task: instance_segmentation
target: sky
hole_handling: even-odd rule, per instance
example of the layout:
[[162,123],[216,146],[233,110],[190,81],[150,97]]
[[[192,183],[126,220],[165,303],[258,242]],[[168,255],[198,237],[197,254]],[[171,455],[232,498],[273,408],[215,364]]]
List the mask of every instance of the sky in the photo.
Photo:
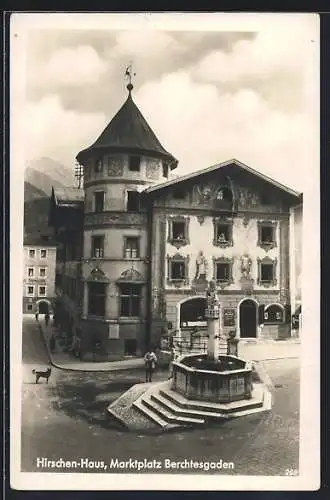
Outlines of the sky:
[[197,30],[183,23],[181,29],[163,23],[159,29],[146,29],[137,24],[137,29],[114,29],[103,26],[71,24],[40,29],[41,25],[29,30],[25,48],[26,66],[25,105],[26,163],[35,158],[46,156],[74,168],[76,153],[92,144],[127,98],[125,68],[131,61],[135,72],[133,98],[164,147],[179,160],[178,176],[234,158],[296,189],[303,190],[305,181],[318,167],[317,161],[318,139],[315,129],[318,108],[317,35],[314,17],[292,15],[280,22],[260,18],[253,29],[238,22],[231,23],[230,28],[223,23],[217,29],[200,23]]

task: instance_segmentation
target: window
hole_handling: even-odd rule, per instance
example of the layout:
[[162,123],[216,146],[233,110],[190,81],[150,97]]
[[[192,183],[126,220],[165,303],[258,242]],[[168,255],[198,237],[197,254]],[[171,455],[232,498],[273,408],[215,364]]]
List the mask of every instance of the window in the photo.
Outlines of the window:
[[183,200],[185,197],[185,192],[182,188],[178,188],[173,191],[173,199],[179,200]]
[[214,208],[218,209],[222,210],[220,209],[228,210],[232,208],[232,193],[230,188],[225,186],[221,186],[217,189],[214,201]]
[[265,286],[275,286],[277,283],[276,274],[277,260],[276,258],[273,260],[267,257],[263,259],[258,259],[258,284]]
[[124,317],[138,317],[140,314],[141,292],[141,287],[138,285],[121,285],[120,294],[120,315]]
[[33,296],[34,294],[34,286],[27,286],[27,295],[29,296]]
[[105,195],[104,191],[98,191],[94,193],[94,211],[97,212],[103,212],[104,210],[104,199]]
[[282,323],[284,320],[284,308],[278,304],[272,304],[266,307],[264,315],[265,323]]
[[29,249],[29,258],[34,258],[35,256],[35,250],[33,249]]
[[106,292],[106,283],[98,283],[88,283],[88,314],[94,316],[105,317]]
[[181,216],[172,216],[168,218],[168,242],[172,245],[176,247],[177,249],[185,245],[189,244],[189,217]]
[[39,277],[43,277],[43,279],[46,275],[46,268],[40,268],[39,271]]
[[167,163],[163,161],[162,164],[163,177],[168,178],[169,172],[169,168]]
[[139,193],[136,191],[127,191],[127,211],[132,212],[139,212]]
[[213,257],[214,269],[214,274],[213,278],[217,283],[221,287],[226,286],[233,283],[233,275],[232,271],[233,267],[233,259],[223,257],[217,258]]
[[129,159],[129,171],[135,172],[139,172],[140,170],[140,166],[141,158],[138,156],[130,156]]
[[229,279],[229,264],[223,263],[217,263],[216,266],[216,280],[219,281],[228,281]]
[[183,280],[185,277],[185,266],[184,262],[172,262],[171,269],[171,276],[170,276],[172,280]]
[[33,305],[31,304],[27,304],[27,311],[29,311],[29,312],[33,310]]
[[31,267],[29,268],[28,269],[28,277],[33,277],[34,275],[34,269],[35,268]]
[[103,170],[103,160],[102,158],[98,158],[95,162],[94,167],[94,172],[97,173],[101,173]]
[[40,250],[40,257],[43,259],[47,257],[47,251],[45,249],[41,249],[43,250]]
[[261,281],[272,281],[273,279],[273,264],[261,264]]
[[104,235],[95,235],[97,236],[92,236],[92,257],[96,258],[100,258],[104,257]]
[[172,227],[172,238],[175,240],[184,240],[185,230],[185,222],[182,222],[174,221]]
[[276,222],[266,221],[261,221],[263,222],[258,221],[258,245],[266,250],[266,251],[275,247],[276,247]]
[[220,218],[214,218],[213,220],[214,228],[214,232],[213,245],[218,247],[225,248],[233,245],[232,231],[233,229],[233,222],[234,221]]
[[129,259],[130,258],[138,258],[139,256],[139,238],[137,237],[125,237],[124,257]]
[[187,256],[185,257],[179,254],[177,254],[171,257],[167,255],[168,265],[168,276],[167,280],[169,284],[170,283],[187,284],[189,280],[188,279],[188,271],[189,257]]
[[272,227],[268,226],[265,226],[261,228],[261,242],[264,243],[272,243],[274,239],[274,232]]
[[45,296],[46,294],[46,287],[44,286],[39,286],[38,296]]

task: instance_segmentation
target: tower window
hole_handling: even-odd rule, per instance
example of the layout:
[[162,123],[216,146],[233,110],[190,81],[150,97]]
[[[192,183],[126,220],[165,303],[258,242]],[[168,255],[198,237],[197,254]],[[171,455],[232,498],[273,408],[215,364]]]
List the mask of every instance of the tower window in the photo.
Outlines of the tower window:
[[90,315],[104,317],[105,315],[106,291],[106,283],[89,283],[88,288],[88,314]]
[[103,212],[104,210],[104,199],[105,195],[104,191],[99,191],[94,193],[94,204],[95,212]]
[[132,212],[139,212],[140,205],[139,202],[139,193],[136,191],[127,191],[127,211]]
[[103,162],[102,158],[99,158],[95,161],[94,168],[95,173],[101,173],[103,170]]
[[28,268],[28,277],[33,277],[34,275],[34,268]]
[[167,163],[163,161],[162,163],[163,177],[168,178],[169,174],[169,168]]
[[102,235],[98,235],[96,236],[92,236],[92,257],[97,258],[102,258],[104,255],[104,236]]
[[138,258],[139,256],[139,238],[137,237],[126,237],[125,240],[125,251],[124,249],[125,255],[124,253],[125,258]]
[[141,293],[141,287],[137,285],[122,285],[121,288],[120,300],[120,304],[121,316],[128,317],[136,317],[140,315]]
[[129,159],[129,171],[135,172],[139,172],[140,170],[140,166],[141,160],[140,156],[130,156]]

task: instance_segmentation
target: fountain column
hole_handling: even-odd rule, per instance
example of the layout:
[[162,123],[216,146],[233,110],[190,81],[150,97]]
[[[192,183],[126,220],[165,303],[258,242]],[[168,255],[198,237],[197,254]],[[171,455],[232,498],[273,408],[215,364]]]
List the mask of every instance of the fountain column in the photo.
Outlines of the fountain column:
[[207,307],[205,312],[205,316],[207,320],[208,340],[208,349],[207,353],[209,359],[213,361],[217,361],[219,354],[220,325],[220,303],[217,296],[216,289],[216,285],[215,281],[210,281],[209,286],[206,292],[207,300]]

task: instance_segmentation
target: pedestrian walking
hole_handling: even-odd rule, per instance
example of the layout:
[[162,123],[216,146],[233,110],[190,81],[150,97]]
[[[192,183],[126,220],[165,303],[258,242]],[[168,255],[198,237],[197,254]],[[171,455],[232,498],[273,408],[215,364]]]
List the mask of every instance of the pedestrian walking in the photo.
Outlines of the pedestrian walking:
[[50,318],[50,316],[47,312],[47,314],[45,314],[45,325],[48,326]]
[[152,351],[154,350],[150,350],[145,354],[144,358],[146,374],[146,382],[152,382],[152,376],[156,366],[157,360],[156,354]]
[[36,321],[38,321],[39,313],[37,312],[36,311],[35,316]]

